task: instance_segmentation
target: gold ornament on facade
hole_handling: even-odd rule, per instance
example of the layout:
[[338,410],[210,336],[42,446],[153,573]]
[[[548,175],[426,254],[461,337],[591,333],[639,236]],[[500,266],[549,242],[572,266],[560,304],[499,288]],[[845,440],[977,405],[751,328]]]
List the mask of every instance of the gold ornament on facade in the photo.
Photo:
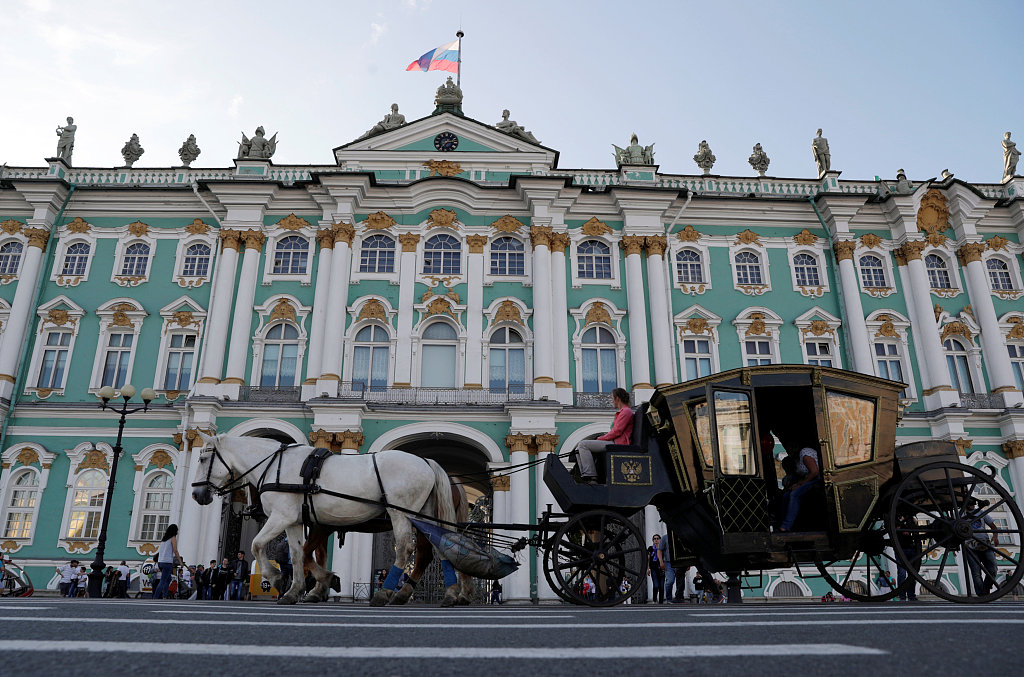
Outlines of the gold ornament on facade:
[[902,245],[894,251],[898,265],[905,266],[910,260],[921,260],[923,251],[929,244],[923,240],[908,240]]
[[799,233],[794,235],[793,239],[796,244],[803,246],[810,246],[816,243],[819,237],[805,228]]
[[919,231],[931,234],[945,231],[948,227],[949,211],[945,195],[937,189],[931,189],[923,196],[917,215],[917,224]]
[[820,285],[818,286],[799,286],[798,289],[801,295],[805,297],[817,298],[824,295],[824,287]]
[[20,544],[13,540],[6,540],[0,544],[0,551],[8,553],[13,553],[17,552],[20,548]]
[[686,334],[700,335],[706,333],[713,338],[713,332],[707,319],[702,317],[692,317],[686,320],[685,326],[680,328],[680,333],[681,339]]
[[940,339],[943,343],[948,337],[956,335],[964,337],[969,341],[973,340],[971,332],[965,323],[959,320],[955,320],[946,324],[943,328]]
[[441,314],[446,314],[454,318],[454,313],[450,304],[445,298],[436,298],[426,305],[425,315],[429,316]]
[[941,316],[944,310],[940,305],[936,303],[933,307],[933,312],[934,318],[937,322]]
[[127,312],[138,312],[138,308],[128,303],[120,303],[115,306],[110,322],[111,326],[128,327],[135,327],[134,323]]
[[558,434],[544,433],[534,436],[534,443],[539,453],[551,453],[556,450],[559,440]]
[[737,289],[746,295],[757,296],[764,294],[768,291],[768,285],[764,284],[743,284],[737,285]]
[[533,441],[532,435],[516,433],[506,435],[505,442],[506,446],[510,453],[517,452],[528,452]]
[[507,475],[498,475],[490,477],[491,489],[496,492],[506,492],[510,491],[510,477]]
[[569,246],[571,241],[570,237],[568,233],[553,232],[550,239],[549,247],[552,252],[564,253]]
[[581,229],[583,234],[587,236],[599,236],[611,234],[613,232],[612,228],[595,217],[591,217],[589,220],[582,224]]
[[360,312],[357,318],[357,322],[367,319],[385,321],[386,323],[387,317],[386,310],[382,302],[376,299],[370,299],[361,307]]
[[17,279],[17,275],[13,274],[2,274],[0,277],[0,284],[6,284],[16,279]]
[[500,304],[495,313],[494,318],[494,323],[503,322],[510,322],[522,325],[523,321],[520,309],[513,301],[506,299]]
[[217,433],[211,428],[189,428],[183,433],[175,433],[171,436],[174,442],[183,452],[186,439],[192,449],[201,448],[203,443],[199,435],[200,430],[205,435],[212,436]]
[[309,434],[310,445],[316,447],[330,449],[333,440],[334,434],[323,429],[318,429],[316,430],[312,430]]
[[96,546],[95,542],[75,540],[77,541],[69,541],[65,542],[65,548],[70,553],[87,553],[92,550]]
[[290,213],[276,224],[280,229],[291,231],[296,231],[311,227],[311,224],[303,218],[299,217],[293,213]]
[[91,227],[90,224],[85,221],[80,217],[76,217],[70,222],[66,226],[69,232],[77,234],[88,233]]
[[210,231],[211,227],[200,219],[196,218],[192,223],[185,226],[185,231],[192,235],[205,235]]
[[150,458],[150,464],[158,467],[162,469],[169,466],[173,467],[173,461],[170,455],[165,450],[157,450]]
[[222,242],[222,249],[231,249],[237,251],[239,250],[241,242],[241,232],[233,229],[222,229],[219,234],[219,236]]
[[0,228],[6,235],[12,235],[20,233],[25,224],[15,220],[9,219],[0,223]]
[[947,238],[944,234],[940,233],[930,233],[925,236],[925,241],[930,245],[934,247],[942,247],[946,245]]
[[856,242],[851,240],[839,240],[833,243],[833,248],[837,261],[847,260],[853,258],[853,253],[857,247]]
[[296,313],[295,308],[289,300],[282,298],[277,301],[270,315],[270,321],[281,320],[295,321]]
[[962,456],[966,456],[966,452],[972,448],[973,444],[971,440],[964,438],[951,440],[958,450],[958,454]]
[[334,245],[334,231],[329,228],[324,228],[317,231],[316,236],[319,245],[321,249],[332,249]]
[[379,211],[369,215],[368,214],[365,227],[369,229],[380,229],[385,230],[389,229],[395,225],[396,221],[386,213],[383,211]]
[[104,453],[98,449],[94,448],[86,452],[85,456],[78,466],[75,471],[77,473],[87,469],[97,469],[109,471],[109,463]]
[[641,254],[643,250],[645,242],[645,236],[640,236],[626,235],[621,238],[620,245],[621,249],[625,252],[627,256],[637,254]]
[[1013,440],[1002,443],[1002,449],[1007,459],[1012,459],[1024,457],[1024,440]]
[[117,276],[113,279],[119,286],[132,287],[139,285],[146,280],[145,276],[137,275],[132,276]]
[[25,228],[24,233],[28,241],[28,246],[41,249],[45,249],[47,243],[49,238],[49,234],[47,230],[40,228]]
[[137,552],[141,555],[148,557],[158,553],[159,549],[158,546],[152,543],[144,543],[136,547]]
[[413,233],[405,233],[399,235],[399,240],[402,246],[402,252],[415,252],[420,239],[420,235]]
[[431,177],[437,175],[444,177],[452,177],[462,172],[461,164],[448,160],[430,160],[422,164],[427,168]]
[[689,285],[681,283],[680,288],[683,293],[689,294],[693,296],[699,295],[704,293],[706,289],[706,285],[702,283]]
[[898,337],[893,320],[888,314],[881,314],[876,318],[882,323],[875,335],[875,337]]
[[692,225],[688,225],[675,236],[682,242],[696,242],[701,238],[703,234],[695,229]]
[[489,237],[485,235],[467,235],[467,242],[469,253],[483,253]]
[[861,246],[870,249],[878,247],[883,242],[882,238],[875,234],[869,232],[861,236],[860,239]]
[[262,247],[267,237],[259,230],[254,229],[250,229],[241,232],[241,238],[244,242],[244,248],[259,251]]
[[35,393],[39,399],[46,399],[51,395],[57,390],[54,388],[36,388]]
[[454,210],[444,209],[436,209],[431,211],[426,222],[426,226],[428,230],[437,227],[456,228],[457,218],[457,214]]
[[958,258],[961,264],[965,266],[973,262],[980,262],[983,254],[986,249],[986,245],[982,243],[967,243],[960,247],[957,251]]
[[139,221],[128,224],[128,231],[130,235],[137,237],[143,237],[149,234],[150,228],[146,223]]
[[60,327],[69,324],[73,327],[76,323],[76,318],[71,317],[67,310],[56,308],[49,310],[43,324],[50,323]]
[[801,328],[801,333],[805,335],[810,334],[814,336],[821,336],[827,333],[833,335],[835,334],[834,329],[831,328],[826,321],[820,319],[816,319],[811,321],[808,326]]
[[984,242],[988,248],[996,251],[1000,251],[1006,249],[1009,241],[1006,238],[996,235]]
[[1007,335],[1009,339],[1024,339],[1024,317],[1018,316],[1007,319],[1011,327]]
[[335,436],[340,443],[342,449],[349,449],[360,450],[365,441],[365,436],[360,430],[345,430]]
[[966,304],[960,314],[966,315],[973,321],[974,321],[976,324],[977,320],[974,314],[973,308],[971,304]]
[[168,402],[172,402],[178,399],[181,395],[183,391],[173,390],[169,390],[164,392],[164,397]]
[[553,231],[550,226],[532,226],[530,229],[531,246],[535,248],[539,246],[549,246]]
[[660,235],[658,236],[647,236],[645,239],[645,245],[649,255],[662,256],[667,248],[667,241],[665,237]]
[[29,447],[26,447],[21,449],[14,461],[26,466],[39,463],[39,457],[37,452]]
[[200,326],[200,322],[194,318],[194,313],[191,311],[175,311],[169,323],[171,325],[176,325],[183,328],[187,326]]
[[588,326],[597,323],[612,324],[612,317],[606,305],[601,302],[596,302],[591,305],[586,314],[584,320],[584,326]]
[[333,235],[331,247],[338,242],[344,242],[351,245],[355,235],[355,229],[353,225],[339,221],[332,226]]
[[751,323],[745,332],[745,336],[771,336],[771,331],[766,325],[763,313],[752,313],[750,316]]
[[753,245],[762,246],[759,237],[761,236],[748,229],[737,235],[734,245]]
[[518,219],[510,215],[506,214],[495,221],[489,226],[495,230],[495,231],[505,233],[518,233],[524,228],[524,224]]

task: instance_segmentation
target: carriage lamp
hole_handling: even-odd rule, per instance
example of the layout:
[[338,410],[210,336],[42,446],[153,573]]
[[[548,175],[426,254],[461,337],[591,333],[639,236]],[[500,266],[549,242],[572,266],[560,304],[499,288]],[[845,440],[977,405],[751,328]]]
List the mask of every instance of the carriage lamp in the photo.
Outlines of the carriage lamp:
[[[118,431],[116,441],[113,447],[113,458],[110,469],[95,558],[91,565],[92,570],[89,575],[88,590],[89,597],[96,598],[101,597],[105,565],[104,558],[107,530],[118,463],[122,450],[122,438],[127,416],[141,411],[145,413],[157,394],[154,389],[148,387],[143,389],[140,394],[143,406],[130,406],[130,401],[136,394],[136,388],[130,384],[123,385],[119,392],[110,386],[103,387],[97,393],[101,400],[100,406],[101,410],[111,410],[119,415]],[[124,400],[119,407],[111,406],[110,402],[118,396]]]

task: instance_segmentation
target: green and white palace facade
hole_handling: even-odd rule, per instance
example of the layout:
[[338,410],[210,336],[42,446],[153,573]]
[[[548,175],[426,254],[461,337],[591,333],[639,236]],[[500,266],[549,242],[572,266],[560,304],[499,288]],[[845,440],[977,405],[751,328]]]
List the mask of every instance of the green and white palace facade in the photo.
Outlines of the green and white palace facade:
[[[272,159],[244,158],[225,168],[106,168],[73,166],[63,160],[0,170],[0,546],[44,588],[58,562],[93,559],[118,420],[98,407],[101,386],[152,386],[160,394],[148,412],[129,416],[112,502],[106,560],[140,562],[153,553],[167,523],[180,524],[179,550],[188,562],[206,562],[247,543],[255,530],[243,492],[201,507],[190,498],[202,431],[264,437],[362,454],[397,448],[437,459],[451,472],[468,475],[472,498],[488,495],[492,522],[532,523],[552,499],[536,469],[493,478],[488,474],[567,450],[609,428],[613,417],[609,392],[620,385],[644,402],[658,386],[745,365],[791,363],[825,364],[907,382],[899,441],[954,440],[967,463],[988,469],[1021,501],[1024,488],[1024,280],[1024,178],[974,185],[950,176],[908,184],[843,179],[836,170],[808,179],[663,173],[658,166],[624,164],[616,169],[563,169],[555,150],[441,107],[436,113],[335,148],[333,165],[278,165]],[[346,597],[379,566],[374,535],[354,534],[329,553]],[[506,598],[552,600],[534,551],[526,550],[522,568],[505,582]],[[759,595],[823,594],[823,581],[767,571]],[[648,537],[663,528],[649,507],[645,527]],[[949,586],[959,585],[956,570],[942,574]]]

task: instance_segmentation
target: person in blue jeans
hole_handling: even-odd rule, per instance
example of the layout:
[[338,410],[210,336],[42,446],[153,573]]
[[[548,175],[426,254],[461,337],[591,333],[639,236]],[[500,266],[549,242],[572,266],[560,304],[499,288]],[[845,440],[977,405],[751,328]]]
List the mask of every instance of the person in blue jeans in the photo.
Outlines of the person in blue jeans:
[[249,568],[243,551],[238,551],[236,557],[236,561],[232,563],[232,575],[229,588],[229,600],[245,600],[245,585],[248,580]]
[[167,527],[157,554],[157,563],[160,573],[160,580],[158,586],[153,592],[153,599],[161,599],[167,597],[170,583],[173,576],[176,559],[180,561],[180,555],[177,548],[177,541],[178,527],[175,523]]
[[805,445],[796,456],[796,462],[795,471],[798,478],[783,497],[785,508],[785,515],[780,527],[781,532],[790,532],[799,513],[803,497],[820,483],[820,463],[817,451],[811,447]]

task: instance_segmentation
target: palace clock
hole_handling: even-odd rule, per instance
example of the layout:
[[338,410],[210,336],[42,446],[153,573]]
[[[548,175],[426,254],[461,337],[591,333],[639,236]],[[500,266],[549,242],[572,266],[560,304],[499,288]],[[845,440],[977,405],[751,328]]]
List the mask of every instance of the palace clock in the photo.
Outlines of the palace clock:
[[459,142],[458,136],[451,132],[446,131],[437,135],[434,140],[434,145],[437,150],[446,152],[456,150],[458,146]]

